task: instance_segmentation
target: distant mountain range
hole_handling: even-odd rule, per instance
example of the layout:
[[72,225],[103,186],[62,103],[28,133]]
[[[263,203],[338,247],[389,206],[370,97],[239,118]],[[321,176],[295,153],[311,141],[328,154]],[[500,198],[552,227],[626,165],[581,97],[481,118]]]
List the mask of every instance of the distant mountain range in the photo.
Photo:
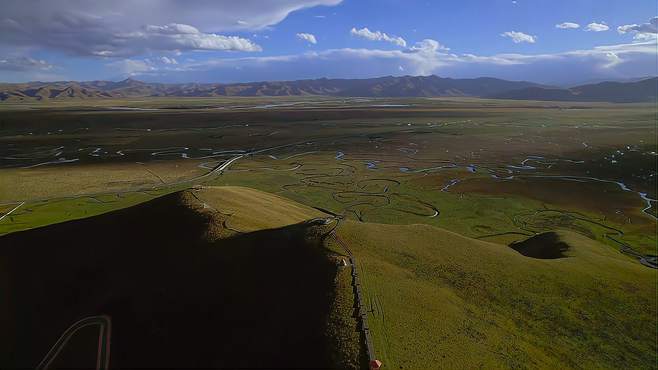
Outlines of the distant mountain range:
[[637,102],[656,100],[657,94],[658,78],[651,78],[636,82],[606,82],[564,89],[556,88],[525,81],[510,81],[493,78],[456,79],[433,76],[418,76],[386,77],[366,79],[325,79],[224,84],[214,83],[203,84],[197,83],[175,84],[148,83],[132,79],[127,79],[119,82],[103,81],[77,82],[73,81],[51,82],[35,82],[12,84],[0,84],[0,101],[12,102],[75,99],[157,97],[203,97],[226,96],[302,96],[311,95],[357,97],[443,97],[447,96],[534,100]]
[[632,102],[655,102],[658,98],[658,77],[654,77],[639,81],[629,82],[603,82],[592,84],[578,86],[566,89],[538,87],[534,86],[516,90],[495,94],[491,97],[502,99],[533,100],[574,101],[592,101],[627,103]]

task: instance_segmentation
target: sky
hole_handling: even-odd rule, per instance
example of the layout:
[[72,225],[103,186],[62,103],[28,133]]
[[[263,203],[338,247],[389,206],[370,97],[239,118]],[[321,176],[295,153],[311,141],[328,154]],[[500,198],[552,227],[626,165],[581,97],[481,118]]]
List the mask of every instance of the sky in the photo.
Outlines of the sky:
[[153,82],[216,82],[221,83],[319,78],[366,78],[393,75],[435,75],[455,78],[494,77],[512,80],[524,80],[555,85],[567,85],[602,80],[615,80],[658,75],[658,4],[653,0],[303,0],[2,0],[0,16],[0,82],[77,80],[120,80],[128,77]]

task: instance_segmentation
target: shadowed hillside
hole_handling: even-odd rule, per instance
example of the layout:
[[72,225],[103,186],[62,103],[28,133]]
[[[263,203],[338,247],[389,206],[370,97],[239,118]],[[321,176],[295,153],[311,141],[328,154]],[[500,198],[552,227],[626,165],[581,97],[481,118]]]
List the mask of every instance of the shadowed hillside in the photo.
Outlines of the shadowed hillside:
[[[79,318],[104,314],[112,318],[111,367],[162,367],[173,368],[208,367],[333,367],[336,355],[328,353],[327,319],[333,299],[336,265],[321,248],[321,230],[301,221],[304,208],[292,205],[296,213],[285,222],[288,226],[217,237],[224,232],[213,205],[200,201],[192,191],[168,195],[140,205],[94,217],[12,234],[0,238],[0,278],[3,294],[0,315],[0,348],[0,367],[35,367],[62,333]],[[89,351],[97,342],[97,334],[87,330],[79,335],[92,341],[78,339],[70,343],[55,366],[89,366]],[[203,189],[199,194],[208,196],[213,190]]]

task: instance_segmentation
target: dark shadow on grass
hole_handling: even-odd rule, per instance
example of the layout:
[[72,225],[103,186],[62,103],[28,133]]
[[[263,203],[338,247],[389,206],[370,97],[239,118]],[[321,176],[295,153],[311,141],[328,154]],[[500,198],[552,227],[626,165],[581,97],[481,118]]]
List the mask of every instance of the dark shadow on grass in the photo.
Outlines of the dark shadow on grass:
[[[0,328],[0,368],[35,367],[65,329],[82,317],[103,314],[111,316],[113,325],[110,367],[209,368],[235,367],[248,368],[330,368],[325,330],[336,267],[327,257],[311,225],[303,224],[239,235],[232,238],[212,241],[206,238],[210,216],[195,211],[186,205],[180,194],[171,194],[137,206],[94,217],[12,234],[0,238]],[[65,367],[87,366],[69,354],[77,348],[68,348]]]
[[568,257],[564,253],[570,249],[570,245],[563,241],[557,233],[553,232],[545,232],[531,237],[525,240],[510,244],[510,247],[525,256],[540,259],[555,259]]

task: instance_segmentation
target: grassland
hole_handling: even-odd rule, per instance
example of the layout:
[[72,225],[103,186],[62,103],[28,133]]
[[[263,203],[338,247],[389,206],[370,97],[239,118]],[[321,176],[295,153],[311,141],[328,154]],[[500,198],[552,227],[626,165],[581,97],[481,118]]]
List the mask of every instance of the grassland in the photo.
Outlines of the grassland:
[[[126,208],[179,190],[195,187],[198,204],[205,204],[218,221],[205,232],[224,238],[245,237],[258,230],[286,228],[307,219],[330,213],[343,219],[337,231],[351,246],[363,269],[376,347],[390,368],[469,367],[624,367],[655,368],[656,272],[638,261],[658,254],[656,237],[657,113],[655,105],[635,104],[524,102],[471,99],[335,99],[310,97],[301,99],[279,98],[164,99],[7,105],[0,107],[0,216],[21,205],[0,222],[1,235]],[[338,288],[330,303],[332,338],[344,338],[328,345],[342,355],[332,363],[363,361],[354,350],[354,331],[340,332],[341,322],[352,322],[348,307],[353,296],[344,293],[347,278],[338,271],[329,284]],[[507,245],[558,229],[575,254],[553,261],[529,259]],[[215,169],[231,161],[221,172]],[[344,253],[330,244],[334,253]]]
[[238,187],[207,187],[193,193],[195,197],[207,207],[218,212],[225,219],[223,229],[232,230],[239,233],[251,232],[259,230],[279,228],[296,224],[315,218],[326,216],[326,214],[310,207],[292,203],[287,200],[277,196],[248,188]]
[[570,257],[552,260],[529,258],[501,245],[471,239],[427,225],[384,225],[349,221],[342,224],[337,232],[348,244],[359,261],[370,304],[369,319],[379,357],[391,368],[630,368],[652,368],[656,362],[656,298],[655,271],[640,266],[598,243],[573,232],[562,233],[561,238],[571,246]]

